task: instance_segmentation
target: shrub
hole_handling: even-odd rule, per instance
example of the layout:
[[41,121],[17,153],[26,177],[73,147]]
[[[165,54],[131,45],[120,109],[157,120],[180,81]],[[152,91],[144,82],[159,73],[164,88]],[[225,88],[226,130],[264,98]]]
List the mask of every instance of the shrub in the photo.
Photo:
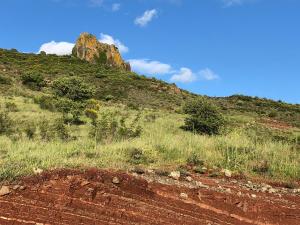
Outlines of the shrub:
[[118,129],[118,135],[120,139],[127,139],[139,137],[141,134],[142,130],[141,126],[138,125],[138,122],[140,118],[140,115],[137,115],[137,116],[132,122],[130,125],[126,125],[126,122],[124,117],[121,118],[120,121]]
[[45,109],[53,112],[54,110],[55,112],[57,101],[53,97],[45,95],[42,96],[36,99],[36,101],[39,105],[41,109]]
[[0,135],[6,134],[7,135],[11,135],[9,134],[13,133],[13,128],[14,130],[15,125],[14,121],[9,117],[8,112],[4,111],[0,111]]
[[67,127],[64,123],[64,120],[60,118],[60,119],[55,120],[53,125],[53,129],[56,133],[57,137],[62,140],[69,140],[71,136],[70,133],[68,126]]
[[56,137],[62,140],[68,140],[71,138],[70,131],[67,125],[65,125],[64,120],[65,119],[60,118],[58,119],[57,119],[52,123],[46,120],[42,120],[39,125],[40,135],[41,139],[45,141],[50,141],[56,138]]
[[56,95],[60,97],[64,97],[70,99],[74,101],[82,101],[86,100],[90,98],[94,95],[95,91],[94,88],[91,87],[87,84],[81,79],[77,77],[64,77],[58,79],[54,81],[52,87]]
[[94,99],[89,99],[88,101],[87,99],[86,105],[86,109],[91,109],[97,111],[101,110],[100,109],[100,102],[98,100]]
[[196,132],[202,134],[206,134],[211,135],[220,134],[221,131],[225,124],[225,122],[224,118],[217,107],[207,100],[203,98],[198,98],[198,99],[191,101],[187,103],[186,104],[183,109],[186,114],[188,114],[188,116],[185,120],[185,124],[183,128],[190,131]]
[[129,148],[125,150],[128,152],[129,158],[128,162],[135,165],[142,164],[148,164],[149,162],[148,158],[147,158],[143,152],[143,150],[138,148]]
[[134,119],[130,125],[126,125],[126,121],[124,117],[118,118],[117,114],[109,113],[102,113],[102,114],[99,119],[92,124],[93,125],[92,129],[90,133],[91,136],[94,137],[97,142],[112,143],[110,142],[121,140],[139,137],[141,135],[142,129],[138,124],[139,116],[138,116]]
[[202,166],[204,165],[204,161],[200,159],[199,158],[197,155],[198,154],[192,153],[187,159],[187,164],[191,166]]
[[35,125],[31,123],[27,123],[25,126],[25,129],[24,130],[26,135],[28,139],[33,139],[36,133],[36,127]]
[[12,82],[10,78],[0,74],[0,84],[7,85],[11,84]]
[[100,118],[96,121],[90,134],[94,137],[97,142],[102,142],[109,143],[116,139],[117,134],[118,122],[116,117],[108,113],[103,113]]
[[89,118],[91,119],[93,124],[95,123],[98,117],[98,115],[97,111],[96,111],[93,109],[86,109],[85,111],[85,115]]
[[270,118],[274,118],[278,116],[278,113],[275,111],[273,111],[268,114],[268,115]]
[[17,105],[15,103],[11,102],[6,102],[5,105],[6,109],[11,112],[17,112],[18,110]]
[[82,112],[83,108],[83,106],[81,103],[73,101],[69,99],[63,98],[62,98],[57,101],[56,106],[55,106],[58,111],[63,113],[63,117],[65,121],[68,121],[68,114],[71,114],[72,116],[70,122],[79,124],[81,122],[80,120],[80,116]]
[[51,126],[49,122],[50,121],[48,121],[44,119],[44,120],[41,121],[39,125],[40,135],[41,139],[45,141],[49,141],[53,139],[55,136],[55,134],[51,128]]
[[45,84],[44,78],[41,74],[33,73],[29,73],[27,74],[22,75],[21,80],[22,78],[22,83],[30,88],[34,90],[39,90],[46,85]]

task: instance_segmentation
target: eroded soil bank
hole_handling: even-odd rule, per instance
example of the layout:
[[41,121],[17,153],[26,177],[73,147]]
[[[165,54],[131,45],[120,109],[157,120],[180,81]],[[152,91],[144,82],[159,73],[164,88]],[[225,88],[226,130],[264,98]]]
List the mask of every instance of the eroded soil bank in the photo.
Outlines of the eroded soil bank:
[[205,224],[256,224],[261,225],[266,224],[295,225],[300,224],[300,193],[295,190],[286,191],[281,188],[277,188],[266,185],[256,185],[250,182],[244,182],[231,179],[210,178],[205,176],[193,175],[186,177],[175,178],[160,176],[151,171],[138,173],[130,173],[91,169],[86,171],[74,170],[64,170],[48,172],[44,172],[40,175],[24,178],[17,184],[6,185],[0,198],[0,225],[13,224],[19,225],[28,224],[88,224],[161,224],[165,225],[184,224],[198,225]]

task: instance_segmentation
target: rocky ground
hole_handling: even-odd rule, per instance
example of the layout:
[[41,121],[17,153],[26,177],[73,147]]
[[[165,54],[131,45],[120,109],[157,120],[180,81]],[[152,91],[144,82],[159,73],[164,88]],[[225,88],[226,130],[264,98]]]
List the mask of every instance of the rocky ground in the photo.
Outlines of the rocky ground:
[[223,178],[216,178],[200,175],[187,173],[183,174],[178,171],[167,173],[159,171],[137,169],[127,173],[92,169],[87,171],[71,170],[64,170],[48,172],[36,171],[38,175],[25,178],[20,181],[0,186],[0,224],[38,224],[129,224],[198,224],[242,224],[295,225],[300,224],[300,190],[295,187],[286,188],[279,185],[259,184],[250,181],[232,178],[231,171],[223,171]]

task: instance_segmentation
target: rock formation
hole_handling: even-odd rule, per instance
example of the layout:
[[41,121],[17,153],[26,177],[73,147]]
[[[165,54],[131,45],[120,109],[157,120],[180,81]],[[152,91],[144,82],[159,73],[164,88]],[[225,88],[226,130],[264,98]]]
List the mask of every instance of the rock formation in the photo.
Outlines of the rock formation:
[[72,53],[74,56],[87,61],[91,63],[99,63],[108,65],[112,67],[115,67],[129,71],[131,70],[130,64],[125,62],[122,58],[120,53],[118,49],[115,45],[111,45],[99,42],[95,36],[88,33],[81,33],[73,49]]

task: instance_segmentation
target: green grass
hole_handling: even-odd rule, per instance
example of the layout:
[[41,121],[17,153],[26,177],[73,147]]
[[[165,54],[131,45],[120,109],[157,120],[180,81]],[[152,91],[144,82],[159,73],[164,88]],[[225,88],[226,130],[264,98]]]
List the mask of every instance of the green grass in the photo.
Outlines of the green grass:
[[[282,134],[290,138],[286,141],[277,141],[272,138],[272,132],[267,133],[269,137],[259,138],[258,127],[254,117],[237,115],[228,118],[232,125],[226,133],[218,136],[203,136],[184,131],[179,128],[184,123],[184,115],[172,113],[165,111],[156,111],[144,109],[142,113],[141,125],[143,129],[142,135],[138,138],[105,144],[97,144],[88,134],[91,126],[89,122],[80,126],[71,126],[72,135],[77,137],[77,140],[63,141],[54,139],[48,142],[40,140],[38,135],[31,141],[24,135],[17,140],[12,140],[5,136],[0,136],[0,180],[6,180],[13,179],[20,176],[32,174],[34,168],[48,169],[61,168],[86,168],[91,167],[125,169],[135,166],[131,158],[131,153],[134,149],[138,149],[142,152],[143,156],[139,163],[146,168],[170,168],[175,169],[182,165],[186,165],[188,159],[193,155],[204,161],[207,167],[227,168],[233,171],[251,176],[259,176],[271,179],[290,180],[300,180],[300,151],[295,138],[299,133],[298,129]],[[0,96],[2,108],[7,101],[16,103],[19,112],[10,112],[10,115],[21,126],[26,120],[37,124],[44,119],[53,120],[60,117],[59,113],[42,110],[29,98],[19,97],[7,98]],[[106,105],[102,103],[101,111],[118,111],[131,117],[138,112],[129,109],[123,105]],[[148,115],[156,115],[157,119],[152,121],[146,119]]]

